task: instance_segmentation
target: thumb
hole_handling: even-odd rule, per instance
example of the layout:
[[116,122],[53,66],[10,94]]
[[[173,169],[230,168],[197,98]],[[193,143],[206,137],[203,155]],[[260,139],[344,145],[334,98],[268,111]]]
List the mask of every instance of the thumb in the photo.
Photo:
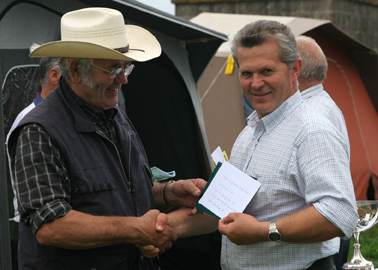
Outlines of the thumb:
[[196,197],[199,197],[201,193],[201,189],[195,185],[195,184],[190,181],[189,180],[190,186],[190,190],[192,195]]
[[232,214],[229,214],[229,215],[223,218],[222,221],[224,224],[232,223],[234,220],[232,217]]
[[156,221],[156,231],[159,232],[163,232],[166,226],[168,217],[167,216],[166,214],[162,213],[161,213],[157,216]]

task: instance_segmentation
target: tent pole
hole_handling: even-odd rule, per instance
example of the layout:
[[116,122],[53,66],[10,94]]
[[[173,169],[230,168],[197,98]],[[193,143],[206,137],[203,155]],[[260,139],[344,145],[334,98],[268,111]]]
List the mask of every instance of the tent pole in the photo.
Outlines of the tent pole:
[[1,122],[0,135],[1,140],[0,147],[0,233],[0,270],[8,270],[12,269],[12,264],[10,242],[9,217],[8,201],[7,188],[6,163],[5,154],[5,144],[3,122],[3,105],[0,101],[0,124]]

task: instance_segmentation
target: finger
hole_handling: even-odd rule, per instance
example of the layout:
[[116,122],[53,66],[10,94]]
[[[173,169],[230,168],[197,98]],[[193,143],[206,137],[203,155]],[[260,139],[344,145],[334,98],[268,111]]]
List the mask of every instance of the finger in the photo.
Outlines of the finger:
[[203,214],[203,211],[198,210],[197,208],[192,208],[194,209],[190,209],[187,214],[189,215],[187,216],[193,216],[199,214]]
[[187,214],[189,215],[187,216],[193,216],[199,213],[199,210],[195,208],[191,209],[190,209]]
[[147,245],[149,246],[138,246],[140,250],[143,255],[144,256],[148,258],[152,258],[157,256],[159,254],[160,250],[160,249],[152,245]]
[[220,219],[218,222],[218,230],[221,234],[226,235],[227,235],[228,224],[225,223],[224,220]]

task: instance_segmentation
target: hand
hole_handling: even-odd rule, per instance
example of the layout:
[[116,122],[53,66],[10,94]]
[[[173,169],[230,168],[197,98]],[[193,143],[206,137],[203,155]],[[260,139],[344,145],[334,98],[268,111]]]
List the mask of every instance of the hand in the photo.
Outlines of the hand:
[[197,178],[197,179],[180,180],[174,183],[169,184],[166,190],[166,197],[169,204],[173,206],[181,206],[189,208],[193,208],[193,213],[191,214],[195,214],[199,211],[194,208],[195,207],[194,206],[198,199],[207,182],[205,180]]
[[[176,241],[177,237],[175,233],[172,228],[167,225],[167,215],[161,213],[157,210],[151,210],[141,217],[141,223],[138,227],[139,231],[141,235],[138,239],[136,246],[140,248],[143,254],[149,256],[149,257],[153,256],[156,252],[155,248],[157,248],[159,253],[164,253],[166,250],[171,248],[172,244]],[[147,247],[151,245],[153,247]]]
[[264,232],[264,228],[265,224],[259,221],[254,217],[248,214],[240,213],[230,213],[228,216],[220,220],[218,224],[218,229],[220,233],[227,236],[231,242],[237,245],[243,245],[257,243],[265,241],[269,238],[267,238],[268,233],[266,232],[265,238],[262,239],[261,232]]
[[[146,246],[140,245],[136,245],[140,250],[143,256],[148,257],[146,258],[151,258],[155,257],[159,254],[164,253],[164,250],[162,253],[159,248],[153,245],[144,245]],[[159,233],[163,233],[166,228],[167,224],[167,215],[162,213],[161,213],[157,216],[156,221],[156,231]]]
[[150,245],[144,246],[136,245],[140,250],[143,256],[149,258],[153,258],[157,256],[160,252],[160,249],[154,246],[155,245]]

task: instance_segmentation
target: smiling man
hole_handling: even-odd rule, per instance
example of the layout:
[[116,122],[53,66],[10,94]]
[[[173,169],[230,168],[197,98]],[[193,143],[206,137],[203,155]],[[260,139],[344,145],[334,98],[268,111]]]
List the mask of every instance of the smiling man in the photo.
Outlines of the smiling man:
[[170,248],[177,236],[168,225],[160,232],[156,231],[156,223],[163,223],[167,216],[159,212],[177,206],[193,207],[195,202],[206,182],[201,179],[182,180],[165,185],[153,183],[146,154],[139,137],[126,115],[118,106],[118,95],[122,85],[127,83],[134,66],[131,62],[142,62],[158,57],[161,52],[160,44],[152,34],[139,26],[125,25],[123,15],[116,10],[104,8],[87,8],[66,13],[61,20],[62,40],[44,44],[31,52],[31,57],[50,56],[61,57],[60,68],[62,74],[58,87],[24,118],[10,136],[8,148],[21,219],[20,249],[35,249],[36,256],[27,256],[24,252],[19,253],[19,269],[111,269],[159,269],[158,259],[145,257],[138,247],[148,245],[155,245],[161,253]]
[[[237,138],[231,152],[230,163],[249,175],[253,175],[262,185],[242,213],[232,213],[218,221],[218,231],[223,234],[222,241],[221,263],[222,269],[235,270],[245,269],[262,270],[336,270],[332,256],[339,250],[339,240],[334,237],[351,238],[358,219],[356,203],[349,166],[348,146],[341,134],[330,121],[307,105],[302,100],[297,81],[302,65],[298,52],[294,36],[287,26],[276,21],[261,20],[247,25],[235,35],[232,45],[233,56],[239,68],[239,78],[243,91],[255,110],[249,117],[247,125]],[[182,237],[214,230],[216,219],[206,214],[189,217],[183,209],[168,214],[167,224],[173,229],[178,237]],[[143,247],[147,250],[153,251],[152,247]]]
[[332,257],[338,250],[338,240],[333,237],[351,237],[357,221],[356,205],[349,167],[348,147],[340,134],[331,123],[304,103],[297,86],[297,81],[302,65],[297,49],[294,36],[287,26],[275,21],[263,21],[248,24],[235,35],[232,45],[233,56],[239,68],[239,77],[241,86],[245,95],[255,110],[248,118],[248,124],[238,137],[232,149],[229,162],[249,175],[254,175],[262,185],[243,213],[232,213],[219,222],[219,231],[224,235],[222,239],[222,268],[227,269],[284,269],[311,269],[328,270],[335,269]]

